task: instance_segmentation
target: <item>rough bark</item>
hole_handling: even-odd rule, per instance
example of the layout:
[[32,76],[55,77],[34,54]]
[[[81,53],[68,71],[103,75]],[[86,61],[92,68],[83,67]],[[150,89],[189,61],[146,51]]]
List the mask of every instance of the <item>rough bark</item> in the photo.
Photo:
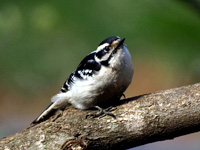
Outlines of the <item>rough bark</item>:
[[85,119],[86,114],[92,110],[83,111],[70,107],[65,110],[61,116],[56,115],[50,118],[49,120],[28,128],[11,136],[1,139],[0,144],[0,149],[34,149],[96,149],[121,149],[130,148],[152,142],[169,139],[186,134],[199,131],[200,129],[200,83],[193,85],[162,91],[131,98],[120,101],[120,103],[112,112],[116,115],[117,119],[113,119],[111,116],[106,116],[99,118],[93,118]]

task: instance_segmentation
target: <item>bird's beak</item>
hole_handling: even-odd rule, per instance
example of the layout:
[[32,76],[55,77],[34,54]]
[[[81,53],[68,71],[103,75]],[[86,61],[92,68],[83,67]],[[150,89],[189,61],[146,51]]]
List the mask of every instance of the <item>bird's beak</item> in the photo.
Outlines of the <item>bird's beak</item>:
[[119,49],[123,44],[125,40],[125,38],[121,39],[117,44],[117,45],[115,49]]

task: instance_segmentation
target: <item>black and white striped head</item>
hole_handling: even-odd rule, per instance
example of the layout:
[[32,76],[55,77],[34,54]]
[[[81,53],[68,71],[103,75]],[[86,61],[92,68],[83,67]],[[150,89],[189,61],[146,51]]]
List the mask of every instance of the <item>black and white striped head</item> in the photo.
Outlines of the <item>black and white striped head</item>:
[[112,36],[114,37],[110,37],[101,42],[98,47],[96,51],[95,50],[96,54],[96,60],[102,63],[102,62],[106,64],[106,63],[110,63],[109,62],[113,57],[117,56],[117,52],[118,53],[124,48],[125,44],[124,43],[125,39],[126,38],[122,39],[121,38],[117,36]]

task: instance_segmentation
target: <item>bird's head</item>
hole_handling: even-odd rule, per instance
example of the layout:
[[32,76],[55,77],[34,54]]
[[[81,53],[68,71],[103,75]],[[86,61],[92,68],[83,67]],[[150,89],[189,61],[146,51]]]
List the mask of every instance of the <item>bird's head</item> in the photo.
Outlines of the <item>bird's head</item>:
[[117,57],[120,57],[120,55],[122,52],[125,47],[126,49],[126,46],[124,42],[125,40],[125,38],[121,39],[121,38],[117,36],[112,36],[114,37],[110,37],[101,42],[98,47],[96,51],[95,50],[96,54],[96,60],[102,63],[105,63],[106,66],[106,63],[109,63],[109,61]]

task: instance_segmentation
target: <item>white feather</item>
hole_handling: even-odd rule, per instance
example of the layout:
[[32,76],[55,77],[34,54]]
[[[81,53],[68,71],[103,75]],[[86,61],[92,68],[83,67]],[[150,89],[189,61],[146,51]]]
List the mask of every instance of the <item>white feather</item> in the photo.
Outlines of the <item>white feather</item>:
[[[118,96],[124,92],[131,82],[133,74],[133,66],[130,54],[124,43],[123,46],[119,49],[117,51],[114,55],[109,62],[110,66],[101,66],[101,69],[91,76],[84,75],[80,69],[78,72],[83,79],[77,78],[73,78],[73,81],[69,86],[67,82],[66,83],[69,89],[65,92],[61,92],[54,96],[53,96],[51,100],[53,104],[42,113],[35,121],[38,122],[45,116],[53,110],[58,109],[62,109],[66,107],[69,103],[80,109],[86,109],[91,108],[95,106],[100,103],[106,103],[114,97]],[[99,46],[96,51],[99,51],[110,44],[106,43]],[[92,70],[85,69],[85,74],[92,73]],[[97,62],[102,61],[95,56],[95,59]]]
[[133,67],[130,54],[129,53],[126,47],[123,47],[125,48],[116,54],[118,55],[112,58],[111,63],[111,68],[103,66],[102,65],[101,71],[96,74],[92,79],[92,77],[87,80],[77,80],[72,86],[70,91],[71,95],[69,102],[77,108],[82,109],[87,109],[95,106],[97,103],[107,101],[117,95],[115,94],[123,93],[131,82],[133,74]]

